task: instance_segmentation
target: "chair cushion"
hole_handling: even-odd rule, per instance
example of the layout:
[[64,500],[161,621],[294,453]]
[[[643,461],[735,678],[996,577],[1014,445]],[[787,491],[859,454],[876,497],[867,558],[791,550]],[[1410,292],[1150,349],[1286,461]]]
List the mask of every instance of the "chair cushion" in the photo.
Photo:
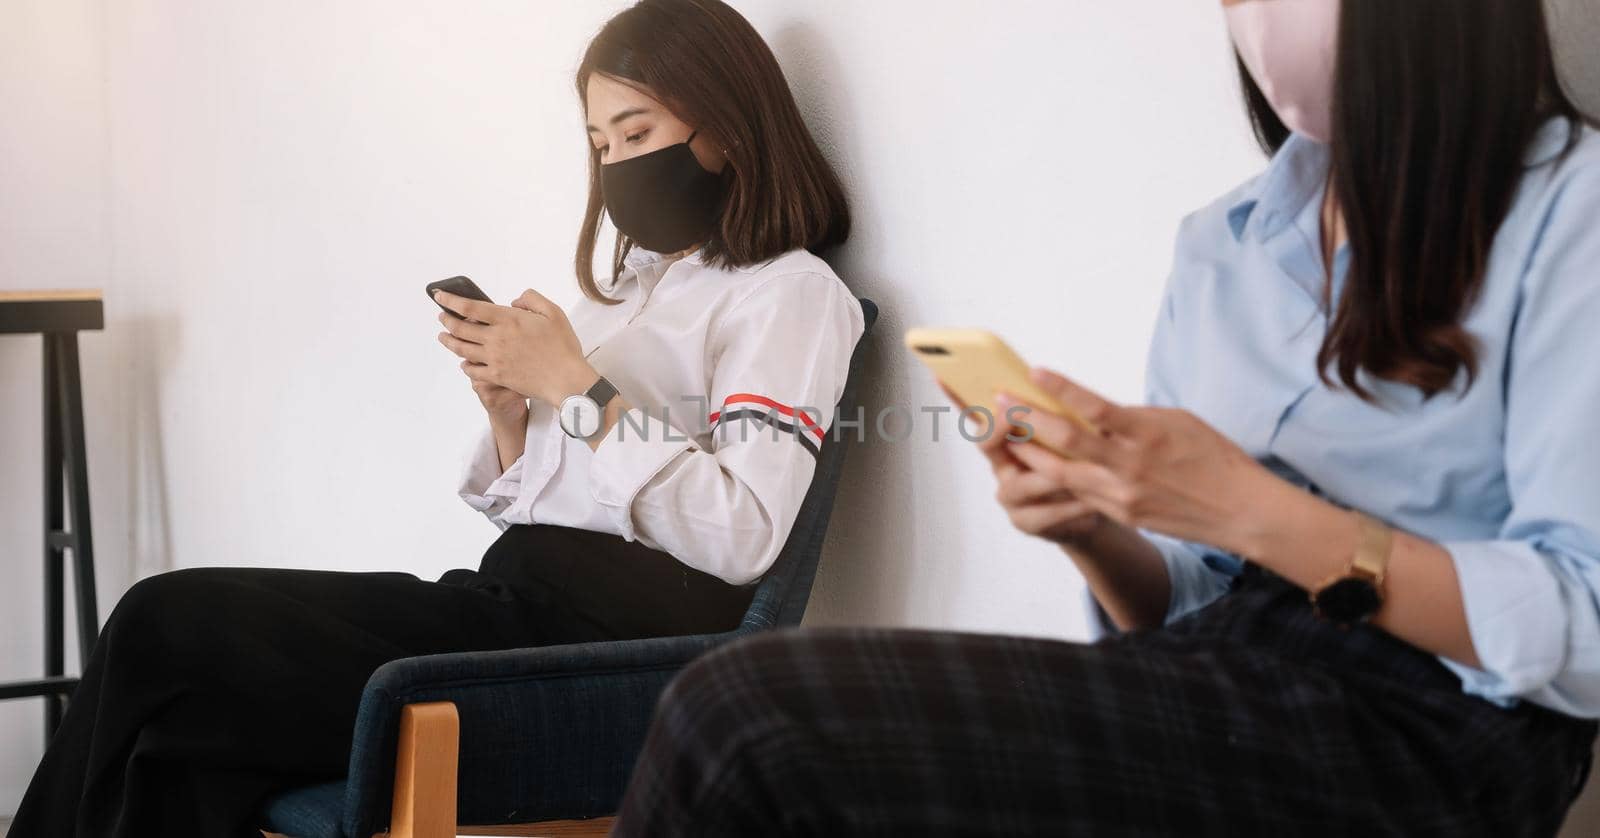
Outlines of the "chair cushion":
[[345,838],[341,827],[346,795],[346,780],[341,780],[293,789],[270,800],[265,808],[266,830],[295,838]]

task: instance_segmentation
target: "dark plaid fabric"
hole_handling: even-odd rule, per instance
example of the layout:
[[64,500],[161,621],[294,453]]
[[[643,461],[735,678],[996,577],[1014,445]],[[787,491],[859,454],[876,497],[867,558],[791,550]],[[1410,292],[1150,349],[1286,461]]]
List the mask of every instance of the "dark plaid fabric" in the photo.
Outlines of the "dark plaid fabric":
[[1372,627],[1343,630],[1312,618],[1304,592],[1252,565],[1223,598],[1163,629],[1117,635],[1092,645],[1019,637],[902,629],[828,628],[771,632],[719,649],[690,666],[664,694],[613,832],[615,836],[1181,835],[1186,836],[1533,836],[1554,834],[1585,776],[1597,725],[1524,702],[1510,711],[1461,692],[1459,680],[1435,658]]

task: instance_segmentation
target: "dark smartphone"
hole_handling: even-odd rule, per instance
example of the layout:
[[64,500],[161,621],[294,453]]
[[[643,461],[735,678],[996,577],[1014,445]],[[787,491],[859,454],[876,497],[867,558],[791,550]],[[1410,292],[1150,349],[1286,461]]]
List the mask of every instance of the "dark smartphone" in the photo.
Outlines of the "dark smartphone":
[[[433,299],[434,290],[443,290],[447,292],[468,298],[493,303],[492,299],[471,280],[463,275],[449,278],[429,283],[426,287],[426,292],[429,298]],[[433,300],[447,313],[460,319],[467,320],[462,315],[447,308],[436,300]]]

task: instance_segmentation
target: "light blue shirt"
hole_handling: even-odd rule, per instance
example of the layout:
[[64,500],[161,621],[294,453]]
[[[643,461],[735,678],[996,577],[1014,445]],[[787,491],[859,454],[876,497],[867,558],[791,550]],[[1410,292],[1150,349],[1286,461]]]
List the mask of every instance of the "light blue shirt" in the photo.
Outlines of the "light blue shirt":
[[[1181,407],[1201,417],[1282,477],[1343,506],[1356,508],[1443,546],[1454,562],[1481,671],[1441,658],[1460,677],[1465,691],[1509,707],[1522,698],[1575,716],[1600,717],[1600,135],[1586,127],[1579,146],[1557,164],[1569,123],[1554,120],[1543,127],[1526,158],[1530,166],[1493,246],[1482,293],[1463,323],[1478,342],[1479,376],[1463,395],[1464,371],[1454,387],[1425,402],[1417,388],[1362,376],[1378,406],[1318,380],[1316,358],[1328,321],[1319,297],[1324,274],[1318,231],[1329,149],[1298,135],[1290,137],[1262,174],[1183,221],[1148,361],[1147,396],[1151,404]],[[1239,558],[1210,547],[1147,533],[1162,551],[1173,584],[1168,622],[1221,596],[1240,567]],[[1341,291],[1349,255],[1346,246],[1334,258],[1334,295]]]

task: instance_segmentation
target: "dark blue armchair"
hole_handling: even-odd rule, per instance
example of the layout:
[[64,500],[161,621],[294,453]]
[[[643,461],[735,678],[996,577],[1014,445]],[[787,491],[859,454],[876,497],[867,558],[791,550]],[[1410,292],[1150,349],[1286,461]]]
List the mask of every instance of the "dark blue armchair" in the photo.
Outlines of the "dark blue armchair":
[[[596,818],[615,813],[662,689],[690,660],[714,647],[760,630],[800,624],[809,597],[843,464],[848,434],[829,433],[821,448],[816,472],[783,551],[761,581],[740,627],[724,633],[414,657],[385,663],[369,679],[360,703],[347,779],[298,789],[269,800],[263,813],[263,830],[297,838],[365,838],[387,830],[393,838],[428,838],[457,835],[457,825],[503,825]],[[855,417],[858,373],[866,336],[855,349],[837,416]],[[868,332],[877,318],[876,305],[861,299]],[[582,834],[570,826],[525,834]],[[587,834],[603,834],[610,818],[599,818]]]

